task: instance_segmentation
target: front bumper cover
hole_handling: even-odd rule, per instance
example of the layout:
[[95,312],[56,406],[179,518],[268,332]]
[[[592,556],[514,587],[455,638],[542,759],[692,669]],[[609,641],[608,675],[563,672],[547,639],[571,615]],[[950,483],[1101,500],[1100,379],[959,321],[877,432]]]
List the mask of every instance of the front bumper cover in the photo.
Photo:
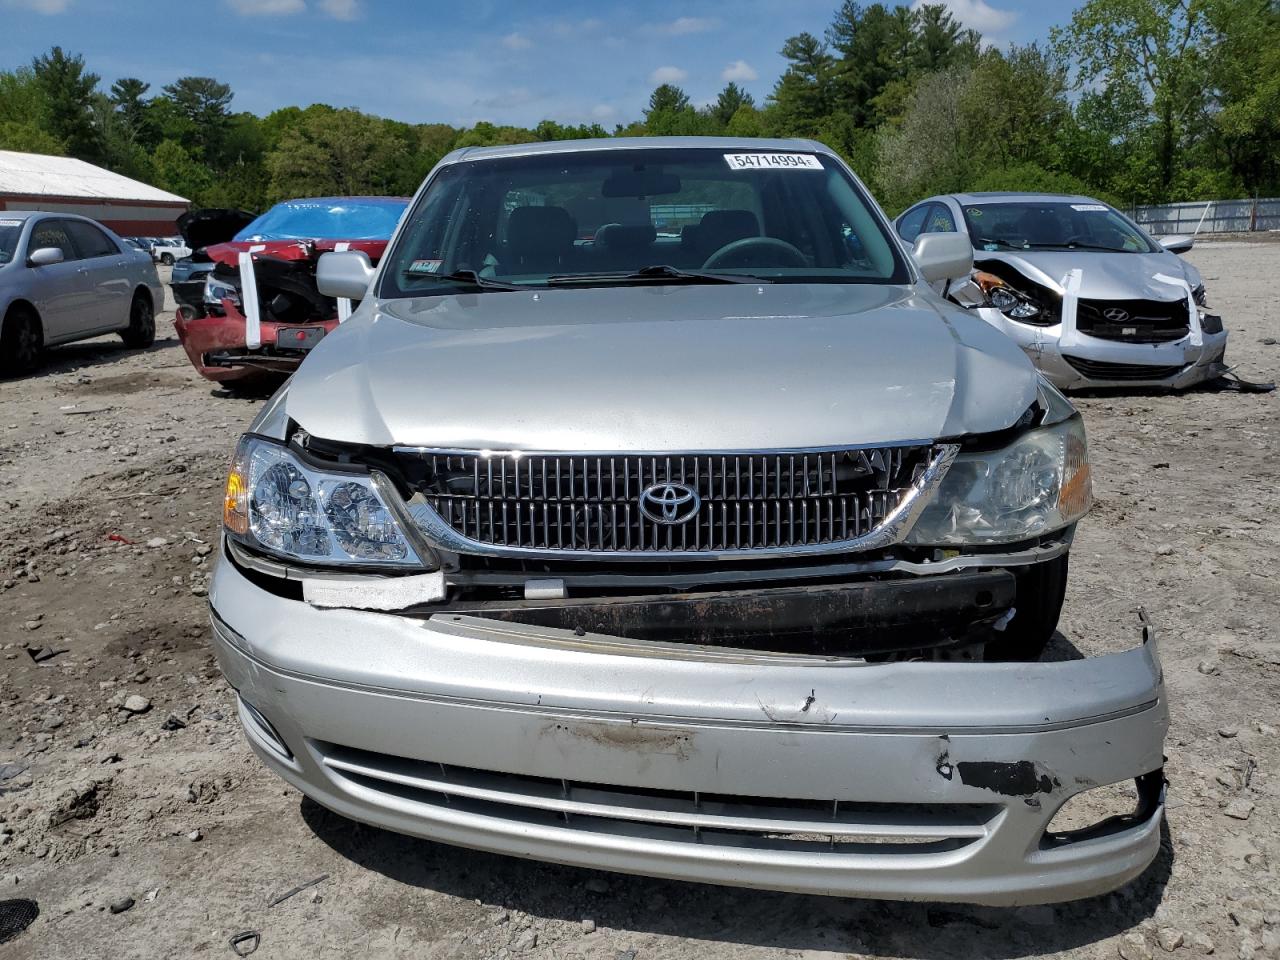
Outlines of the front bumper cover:
[[1045,839],[1047,825],[1066,799],[1090,787],[1159,774],[1168,715],[1154,642],[1104,657],[1052,663],[882,663],[625,640],[453,614],[422,619],[341,609],[321,610],[265,592],[223,559],[210,589],[216,654],[241,701],[241,717],[251,744],[271,769],[322,805],[361,822],[447,843],[541,860],[670,878],[831,895],[1009,904],[1059,901],[1105,892],[1141,873],[1158,852],[1162,797],[1116,828],[1070,842]]
[[190,308],[180,307],[175,316],[175,328],[185,352],[196,370],[207,379],[218,382],[240,380],[289,374],[299,366],[307,354],[304,350],[289,350],[290,335],[301,329],[322,328],[327,335],[339,325],[338,319],[309,321],[302,324],[283,324],[264,319],[260,323],[263,347],[250,351],[246,345],[245,317],[224,300],[224,316],[197,316]]
[[[1224,360],[1228,332],[1202,333],[1197,319],[1190,334],[1180,340],[1160,343],[1132,343],[1096,338],[1072,329],[1064,345],[1064,324],[1042,327],[1011,320],[995,308],[980,307],[976,310],[983,318],[1009,335],[1055,386],[1063,390],[1099,387],[1144,387],[1183,389],[1220,376],[1227,370]],[[1093,371],[1093,376],[1067,361],[1066,355],[1086,361],[1085,368]],[[1108,366],[1122,372],[1123,376],[1110,377],[1105,371]],[[1151,377],[1142,377],[1136,373],[1143,367],[1151,367]]]

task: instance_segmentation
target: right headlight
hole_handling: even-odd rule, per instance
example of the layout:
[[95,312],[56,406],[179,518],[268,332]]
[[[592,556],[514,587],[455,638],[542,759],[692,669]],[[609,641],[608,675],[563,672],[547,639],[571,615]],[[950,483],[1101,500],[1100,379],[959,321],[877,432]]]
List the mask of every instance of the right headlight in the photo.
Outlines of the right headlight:
[[395,512],[389,507],[375,475],[367,473],[338,473],[319,469],[303,461],[290,447],[259,437],[246,434],[240,442],[227,480],[224,503],[224,526],[228,536],[259,551],[312,565],[423,567],[422,559],[409,540]]
[[1091,474],[1082,419],[1077,415],[1061,422],[1029,430],[1008,446],[994,451],[959,454],[905,542],[917,545],[979,545],[1024,541],[1065,527],[1081,518],[1092,504]]

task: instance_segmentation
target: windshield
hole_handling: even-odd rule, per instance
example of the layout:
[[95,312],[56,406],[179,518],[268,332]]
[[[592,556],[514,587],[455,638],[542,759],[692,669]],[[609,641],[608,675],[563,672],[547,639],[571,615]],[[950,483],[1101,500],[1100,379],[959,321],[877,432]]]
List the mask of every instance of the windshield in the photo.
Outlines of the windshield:
[[908,271],[857,185],[830,156],[801,153],[730,152],[707,148],[657,148],[653,149],[602,149],[459,162],[439,170],[413,210],[384,274],[382,296],[416,296],[528,286],[582,286],[641,283],[765,281],[908,283]]
[[408,201],[401,198],[332,198],[287,201],[276,205],[254,220],[235,235],[234,241],[301,240],[389,240]]
[[0,219],[0,266],[7,264],[13,260],[16,255],[20,236],[23,224],[23,220],[9,219]]
[[1113,252],[1149,253],[1157,249],[1133,223],[1111,207],[1095,201],[1055,201],[1047,202],[986,203],[964,206],[964,214],[974,248],[987,251],[1049,249],[1080,249]]

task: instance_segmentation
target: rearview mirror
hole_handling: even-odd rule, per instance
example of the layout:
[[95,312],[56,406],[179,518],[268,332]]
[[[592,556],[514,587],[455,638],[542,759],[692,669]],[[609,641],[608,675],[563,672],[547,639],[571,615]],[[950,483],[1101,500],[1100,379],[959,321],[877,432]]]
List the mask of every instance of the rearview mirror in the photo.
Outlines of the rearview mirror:
[[956,232],[921,234],[914,243],[913,255],[922,276],[929,283],[945,280],[955,280],[967,277],[973,268],[973,250],[968,235]]
[[1161,237],[1158,241],[1161,247],[1170,252],[1177,254],[1185,253],[1191,250],[1194,246],[1195,238],[1191,236],[1179,235]]
[[650,197],[674,194],[681,190],[681,180],[677,175],[657,170],[638,169],[615,172],[602,182],[601,195],[606,198],[629,198]]
[[65,258],[62,248],[52,247],[44,247],[32,251],[28,259],[29,265],[35,267],[52,265],[64,262]]
[[325,296],[358,300],[364,299],[376,272],[367,254],[361,251],[345,251],[324,253],[318,261],[316,278],[318,291]]

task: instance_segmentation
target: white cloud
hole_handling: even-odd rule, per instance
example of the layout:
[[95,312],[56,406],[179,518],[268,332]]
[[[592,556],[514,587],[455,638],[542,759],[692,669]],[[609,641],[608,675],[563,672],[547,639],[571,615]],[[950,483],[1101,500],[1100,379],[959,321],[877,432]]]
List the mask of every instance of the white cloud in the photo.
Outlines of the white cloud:
[[70,5],[70,0],[5,0],[4,6],[8,8],[26,9],[42,15],[56,15],[66,12]]
[[237,14],[244,16],[275,16],[290,15],[302,12],[306,7],[305,0],[226,0]]
[[993,7],[984,0],[912,0],[911,9],[917,9],[929,3],[940,2],[948,8],[955,18],[965,26],[975,29],[984,34],[1001,32],[1011,26],[1020,17],[1018,12]]
[[616,116],[617,110],[614,106],[604,103],[593,106],[590,110],[590,116],[594,119],[600,121],[606,121],[611,119]]
[[513,50],[518,50],[527,49],[533,45],[529,38],[518,32],[513,32],[501,37],[501,43],[507,48]]
[[320,7],[327,15],[335,19],[347,21],[358,19],[361,13],[358,0],[320,0]]
[[756,70],[743,60],[737,60],[727,66],[721,73],[721,79],[727,82],[746,82],[758,80],[758,74]]
[[662,25],[658,28],[659,32],[671,35],[684,35],[705,32],[713,29],[719,25],[719,20],[711,18],[681,17],[673,21]]
[[674,84],[684,81],[688,76],[687,71],[675,66],[661,66],[653,71],[649,79],[651,83],[658,84]]

